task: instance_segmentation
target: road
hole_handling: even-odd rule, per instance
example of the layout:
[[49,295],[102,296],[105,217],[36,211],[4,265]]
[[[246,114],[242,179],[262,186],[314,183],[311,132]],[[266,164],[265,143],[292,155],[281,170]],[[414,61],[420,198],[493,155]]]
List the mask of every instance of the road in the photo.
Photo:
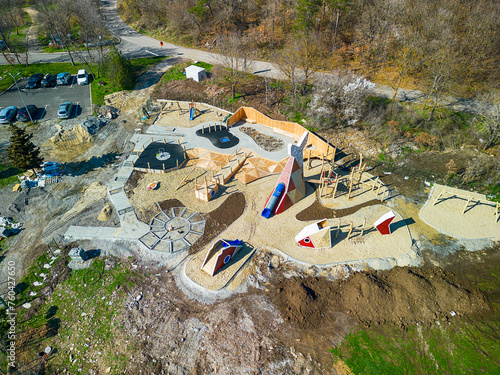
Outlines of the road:
[[[178,46],[164,41],[162,47],[159,40],[155,39],[137,32],[123,21],[117,12],[117,0],[101,0],[101,12],[111,33],[120,39],[117,49],[127,58],[134,58],[152,56],[165,56],[180,57],[196,61],[202,61],[214,64],[221,64],[222,59],[220,55],[216,53]],[[286,79],[274,63],[262,61],[252,61],[253,74],[267,78]],[[454,110],[473,113],[478,110],[478,103],[471,99],[466,99],[447,97],[443,99],[443,104]],[[43,62],[49,63],[70,61],[67,53],[37,53],[29,53],[29,63],[36,63]],[[422,91],[399,88],[396,98],[401,102],[424,103],[426,95]],[[394,90],[387,85],[375,84],[372,93],[380,97],[393,98]],[[313,77],[317,80],[330,76],[330,73],[316,73]],[[0,64],[7,64],[3,54],[0,58]]]

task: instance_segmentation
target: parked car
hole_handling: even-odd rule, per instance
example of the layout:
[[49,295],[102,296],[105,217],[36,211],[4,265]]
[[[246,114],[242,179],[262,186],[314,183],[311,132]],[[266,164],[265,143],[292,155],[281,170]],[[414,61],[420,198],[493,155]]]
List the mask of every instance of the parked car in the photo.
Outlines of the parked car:
[[81,69],[78,71],[77,78],[77,84],[80,85],[84,85],[88,84],[88,74],[85,69]]
[[57,115],[59,119],[66,119],[70,117],[71,116],[71,112],[73,108],[73,103],[71,102],[65,102],[61,104],[60,104]]
[[41,86],[44,87],[52,87],[56,85],[57,84],[56,75],[47,73],[43,78],[41,82]]
[[37,111],[38,108],[34,105],[28,105],[25,107],[23,107],[18,110],[17,117],[16,117],[18,121],[27,122],[25,121],[30,121],[30,115],[32,119]]
[[9,106],[0,110],[0,124],[6,124],[12,122],[17,112],[17,107],[13,106]]
[[0,40],[0,50],[3,50],[7,48],[6,43],[2,40]]
[[37,74],[34,74],[30,77],[26,86],[27,89],[32,89],[40,87],[41,82],[44,76],[40,73],[35,73]]
[[71,78],[71,74],[67,72],[63,72],[65,73],[59,73],[57,76],[57,85],[66,85],[70,83]]

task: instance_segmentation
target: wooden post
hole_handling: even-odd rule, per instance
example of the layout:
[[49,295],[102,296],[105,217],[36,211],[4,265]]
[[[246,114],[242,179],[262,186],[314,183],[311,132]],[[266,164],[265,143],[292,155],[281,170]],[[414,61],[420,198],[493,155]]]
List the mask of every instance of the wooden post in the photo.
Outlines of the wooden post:
[[464,214],[471,200],[471,195],[469,195],[466,205],[465,205],[463,210],[462,213],[463,214]]
[[134,161],[131,161],[133,169],[135,166]]
[[164,144],[166,144],[166,140],[167,139],[163,138]]
[[351,168],[350,181],[348,196],[348,199],[351,199],[351,194],[353,183],[353,174],[354,168]]
[[376,196],[378,197],[380,189],[382,185],[381,181],[378,177],[377,183],[378,181],[378,186]]
[[187,179],[190,174],[195,170],[196,166],[194,166],[189,172],[182,180],[179,184],[175,189],[177,191],[180,187]]
[[440,198],[443,193],[445,192],[445,189],[443,189],[437,197],[434,202],[433,205],[435,205]]
[[353,223],[351,220],[350,224],[349,233],[348,231],[347,239],[349,239],[351,234],[353,230]]
[[211,127],[209,124],[208,128],[209,134],[211,131]]
[[178,139],[178,145],[181,145],[181,141],[182,140]]
[[150,163],[148,161],[147,165],[148,163],[148,169],[152,169],[150,167]]
[[204,134],[204,125],[202,125],[202,134]]
[[165,165],[166,164],[162,163],[163,167],[163,172],[165,172]]
[[153,137],[151,137],[151,143],[153,143]]
[[335,238],[337,238],[340,231],[341,223],[341,219],[339,219],[338,222],[337,230],[335,236]]
[[338,177],[335,182],[333,193],[333,199],[335,199],[337,189],[338,183]]
[[363,236],[365,228],[366,222],[366,217],[365,219],[364,217],[363,224],[361,232],[361,236]]
[[144,144],[142,144],[142,149],[144,152]]
[[335,162],[336,151],[336,147],[333,147],[333,153],[331,161],[334,162]]
[[307,170],[310,170],[311,166],[311,149],[308,149],[308,161]]
[[179,161],[180,160],[176,159],[176,164],[178,170],[179,165]]

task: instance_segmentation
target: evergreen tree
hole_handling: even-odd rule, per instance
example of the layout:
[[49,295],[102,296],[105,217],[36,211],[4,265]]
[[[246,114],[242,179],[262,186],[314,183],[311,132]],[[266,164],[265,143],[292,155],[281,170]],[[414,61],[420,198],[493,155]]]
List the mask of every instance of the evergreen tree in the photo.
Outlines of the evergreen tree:
[[12,135],[10,139],[11,144],[8,148],[8,156],[14,167],[23,170],[38,168],[43,161],[43,159],[40,155],[40,149],[31,142],[33,135],[28,133],[24,130],[14,125],[10,125]]
[[104,61],[103,72],[107,79],[116,87],[120,89],[132,89],[134,85],[135,81],[135,74],[132,66],[129,60],[125,59],[115,47],[111,46],[109,54],[106,57]]

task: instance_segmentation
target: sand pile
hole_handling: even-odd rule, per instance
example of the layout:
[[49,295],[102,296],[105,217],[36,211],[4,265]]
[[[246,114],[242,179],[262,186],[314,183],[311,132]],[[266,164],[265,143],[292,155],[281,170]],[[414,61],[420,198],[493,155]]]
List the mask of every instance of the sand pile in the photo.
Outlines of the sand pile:
[[110,203],[107,203],[99,214],[97,218],[100,221],[108,221],[111,217],[112,211],[112,207]]
[[56,135],[52,137],[48,140],[48,144],[56,148],[63,149],[71,149],[75,146],[92,142],[91,141],[91,134],[81,125],[80,125],[68,130],[60,130]]

